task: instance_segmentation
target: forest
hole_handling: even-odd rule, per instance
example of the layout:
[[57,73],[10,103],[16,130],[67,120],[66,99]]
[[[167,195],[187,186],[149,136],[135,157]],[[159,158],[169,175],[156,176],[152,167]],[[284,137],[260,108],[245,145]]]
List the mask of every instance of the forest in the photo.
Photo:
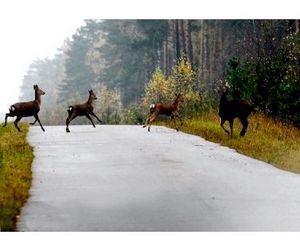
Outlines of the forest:
[[[246,99],[265,115],[300,128],[300,20],[139,20],[89,20],[73,34],[72,38],[67,38],[62,46],[52,58],[37,59],[32,62],[23,78],[20,100],[31,100],[33,96],[32,85],[38,83],[47,94],[43,97],[40,118],[44,125],[56,125],[65,124],[68,105],[86,101],[88,97],[88,90],[93,89],[98,98],[94,108],[96,112],[106,124],[143,124],[150,102],[171,102],[175,94],[180,92],[184,95],[185,101],[182,111],[183,115],[189,117],[210,108],[217,108],[219,96],[215,89],[227,83],[230,85],[230,98]],[[75,123],[88,123],[88,121],[77,119]]]

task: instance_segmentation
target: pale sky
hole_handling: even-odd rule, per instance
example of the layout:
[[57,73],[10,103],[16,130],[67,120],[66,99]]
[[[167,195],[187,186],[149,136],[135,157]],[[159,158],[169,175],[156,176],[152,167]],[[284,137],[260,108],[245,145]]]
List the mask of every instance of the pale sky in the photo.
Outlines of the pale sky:
[[[0,70],[0,114],[8,111],[8,106],[18,101],[19,94],[19,88],[22,83],[22,80],[30,64],[34,59],[39,58],[53,57],[57,49],[62,46],[65,39],[72,36],[80,26],[84,24],[84,17],[68,14],[64,15],[59,11],[57,11],[55,5],[43,5],[39,4],[39,7],[43,9],[42,13],[37,12],[39,8],[35,9],[33,5],[26,5],[27,1],[21,2],[16,5],[15,1],[9,1],[9,4],[1,4],[0,17]],[[15,9],[18,4],[18,10]]]

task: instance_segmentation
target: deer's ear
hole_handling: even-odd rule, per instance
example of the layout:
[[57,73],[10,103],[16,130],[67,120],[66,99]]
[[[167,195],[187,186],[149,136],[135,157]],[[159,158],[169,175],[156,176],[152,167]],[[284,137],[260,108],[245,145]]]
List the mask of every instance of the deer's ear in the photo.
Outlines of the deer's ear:
[[36,83],[34,86],[33,84],[33,86],[34,91],[37,87]]
[[89,94],[93,91],[91,89],[87,92],[89,92]]

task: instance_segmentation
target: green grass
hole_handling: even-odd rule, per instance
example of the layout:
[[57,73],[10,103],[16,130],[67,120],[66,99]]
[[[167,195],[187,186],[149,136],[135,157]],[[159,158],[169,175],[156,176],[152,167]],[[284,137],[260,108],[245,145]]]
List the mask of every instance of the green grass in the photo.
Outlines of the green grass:
[[0,225],[1,231],[14,231],[16,227],[16,221],[20,211],[20,209],[26,201],[28,197],[28,192],[31,185],[31,165],[33,158],[32,147],[26,142],[26,134],[28,130],[28,125],[20,123],[21,133],[17,131],[13,124],[9,123],[6,128],[0,127]]
[[[300,130],[290,125],[284,125],[260,114],[251,115],[249,118],[249,126],[246,134],[243,138],[239,137],[239,133],[242,127],[238,119],[235,119],[234,124],[234,134],[233,138],[227,135],[220,126],[220,120],[216,111],[211,111],[207,113],[190,119],[184,120],[184,124],[180,128],[181,131],[191,134],[198,135],[208,140],[237,150],[238,152],[271,164],[279,168],[296,173],[300,173]],[[229,129],[229,125],[226,121],[225,126]],[[172,123],[167,123],[167,125],[172,127]]]

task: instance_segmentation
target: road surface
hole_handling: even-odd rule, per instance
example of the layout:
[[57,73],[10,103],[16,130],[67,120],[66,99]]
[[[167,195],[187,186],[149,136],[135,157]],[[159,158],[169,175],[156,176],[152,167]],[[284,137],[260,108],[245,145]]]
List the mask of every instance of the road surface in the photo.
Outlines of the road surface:
[[263,162],[239,154],[233,150],[204,140],[198,137],[186,134],[162,127],[153,126],[150,134],[140,126],[119,126],[97,125],[96,129],[91,126],[70,126],[71,133],[67,134],[64,127],[45,127],[46,133],[42,132],[39,127],[31,127],[27,138],[34,148],[33,181],[29,200],[23,208],[17,225],[18,231],[300,231],[300,175],[285,172]]

